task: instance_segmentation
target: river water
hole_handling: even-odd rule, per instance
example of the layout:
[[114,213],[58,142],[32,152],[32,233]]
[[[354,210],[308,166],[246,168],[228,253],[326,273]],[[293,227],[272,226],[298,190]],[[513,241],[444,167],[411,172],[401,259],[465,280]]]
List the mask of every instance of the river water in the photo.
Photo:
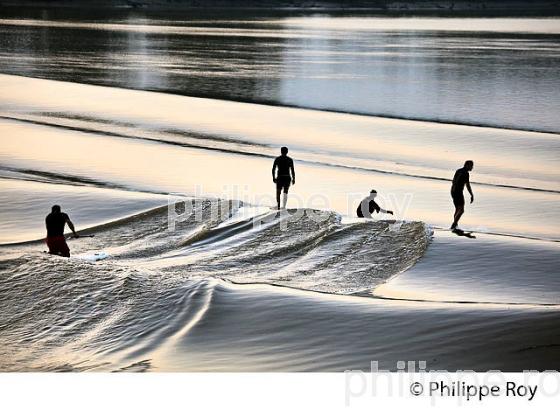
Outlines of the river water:
[[[560,284],[559,259],[560,121],[557,116],[560,96],[560,25],[556,19],[457,19],[270,13],[260,15],[191,12],[155,13],[31,9],[3,11],[0,20],[0,326],[0,370],[253,371],[337,371],[369,368],[372,360],[393,371],[399,360],[426,361],[428,369],[558,369]],[[94,237],[68,241],[73,256],[68,260],[44,254],[44,218],[54,202],[60,204],[78,227]],[[446,231],[451,221],[450,179],[467,158],[476,162],[471,177],[476,200],[467,206],[461,225],[474,239]],[[281,146],[287,145],[296,164],[297,182],[290,190],[287,212],[275,213],[271,165]],[[372,187],[378,190],[380,204],[396,215],[378,215],[366,222],[354,218],[355,208]],[[193,215],[180,211],[183,202],[197,210]],[[95,252],[105,252],[109,258],[93,262]]]

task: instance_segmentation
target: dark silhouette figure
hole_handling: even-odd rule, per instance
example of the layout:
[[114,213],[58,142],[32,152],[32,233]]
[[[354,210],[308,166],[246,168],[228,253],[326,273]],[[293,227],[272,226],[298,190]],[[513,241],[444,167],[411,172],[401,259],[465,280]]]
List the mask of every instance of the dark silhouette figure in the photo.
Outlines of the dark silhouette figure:
[[[281,156],[278,156],[274,161],[272,172],[273,182],[276,183],[276,197],[278,210],[281,210],[280,201],[280,195],[283,189],[284,192],[282,206],[283,210],[286,208],[288,191],[291,184],[295,184],[295,173],[293,160],[287,156],[288,151],[288,147],[281,147]],[[278,170],[277,175],[275,172],[277,168]]]
[[458,169],[455,173],[451,189],[451,195],[455,208],[454,219],[450,229],[453,230],[457,228],[460,219],[464,212],[465,201],[463,193],[464,187],[466,186],[469,193],[470,193],[471,197],[470,203],[473,203],[474,197],[470,184],[469,177],[469,172],[473,170],[474,164],[472,160],[467,160],[462,168]]
[[375,201],[377,194],[377,190],[371,190],[369,196],[368,196],[362,200],[356,211],[359,218],[372,218],[372,213],[374,212],[381,213],[385,213],[393,215],[393,211],[387,210],[382,209]]
[[64,235],[64,228],[67,223],[75,237],[79,237],[76,232],[73,224],[66,213],[62,213],[59,205],[54,205],[52,208],[52,212],[45,218],[47,233],[46,243],[49,249],[49,254],[51,254],[66,257],[70,257],[70,251],[66,243]]

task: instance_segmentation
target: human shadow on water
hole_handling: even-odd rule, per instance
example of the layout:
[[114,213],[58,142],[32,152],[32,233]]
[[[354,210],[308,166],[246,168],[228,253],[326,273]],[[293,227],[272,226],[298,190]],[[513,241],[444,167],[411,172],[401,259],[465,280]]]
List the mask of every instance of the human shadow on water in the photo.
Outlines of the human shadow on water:
[[472,232],[467,232],[461,229],[457,228],[456,228],[451,231],[454,233],[458,236],[463,236],[472,239],[476,239],[476,236],[473,235]]

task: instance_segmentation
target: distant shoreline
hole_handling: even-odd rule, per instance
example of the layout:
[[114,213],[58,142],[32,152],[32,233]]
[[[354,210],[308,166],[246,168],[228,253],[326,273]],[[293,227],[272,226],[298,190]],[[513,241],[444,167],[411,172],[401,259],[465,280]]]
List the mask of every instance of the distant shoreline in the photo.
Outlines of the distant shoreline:
[[80,0],[0,0],[0,10],[7,8],[60,8],[134,10],[155,11],[191,10],[209,11],[221,9],[226,10],[250,11],[307,12],[345,12],[366,13],[395,16],[421,16],[425,15],[448,16],[471,16],[486,17],[527,16],[556,17],[560,16],[560,0],[537,0],[533,1],[519,0],[460,0],[456,1],[442,0],[391,1],[383,0],[315,1],[301,0],[261,0],[257,6],[254,1],[246,0],[96,0],[89,1]]

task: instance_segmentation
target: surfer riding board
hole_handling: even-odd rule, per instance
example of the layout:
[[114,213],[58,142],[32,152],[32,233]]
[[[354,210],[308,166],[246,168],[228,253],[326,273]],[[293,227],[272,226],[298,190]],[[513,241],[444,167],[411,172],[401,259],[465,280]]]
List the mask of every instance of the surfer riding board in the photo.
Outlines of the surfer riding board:
[[456,171],[453,180],[451,190],[451,195],[455,209],[453,222],[450,228],[453,231],[457,229],[459,221],[464,212],[465,201],[463,193],[465,185],[471,197],[470,202],[472,204],[474,200],[474,196],[471,188],[469,176],[469,172],[473,170],[474,164],[472,160],[466,160],[464,166]]

